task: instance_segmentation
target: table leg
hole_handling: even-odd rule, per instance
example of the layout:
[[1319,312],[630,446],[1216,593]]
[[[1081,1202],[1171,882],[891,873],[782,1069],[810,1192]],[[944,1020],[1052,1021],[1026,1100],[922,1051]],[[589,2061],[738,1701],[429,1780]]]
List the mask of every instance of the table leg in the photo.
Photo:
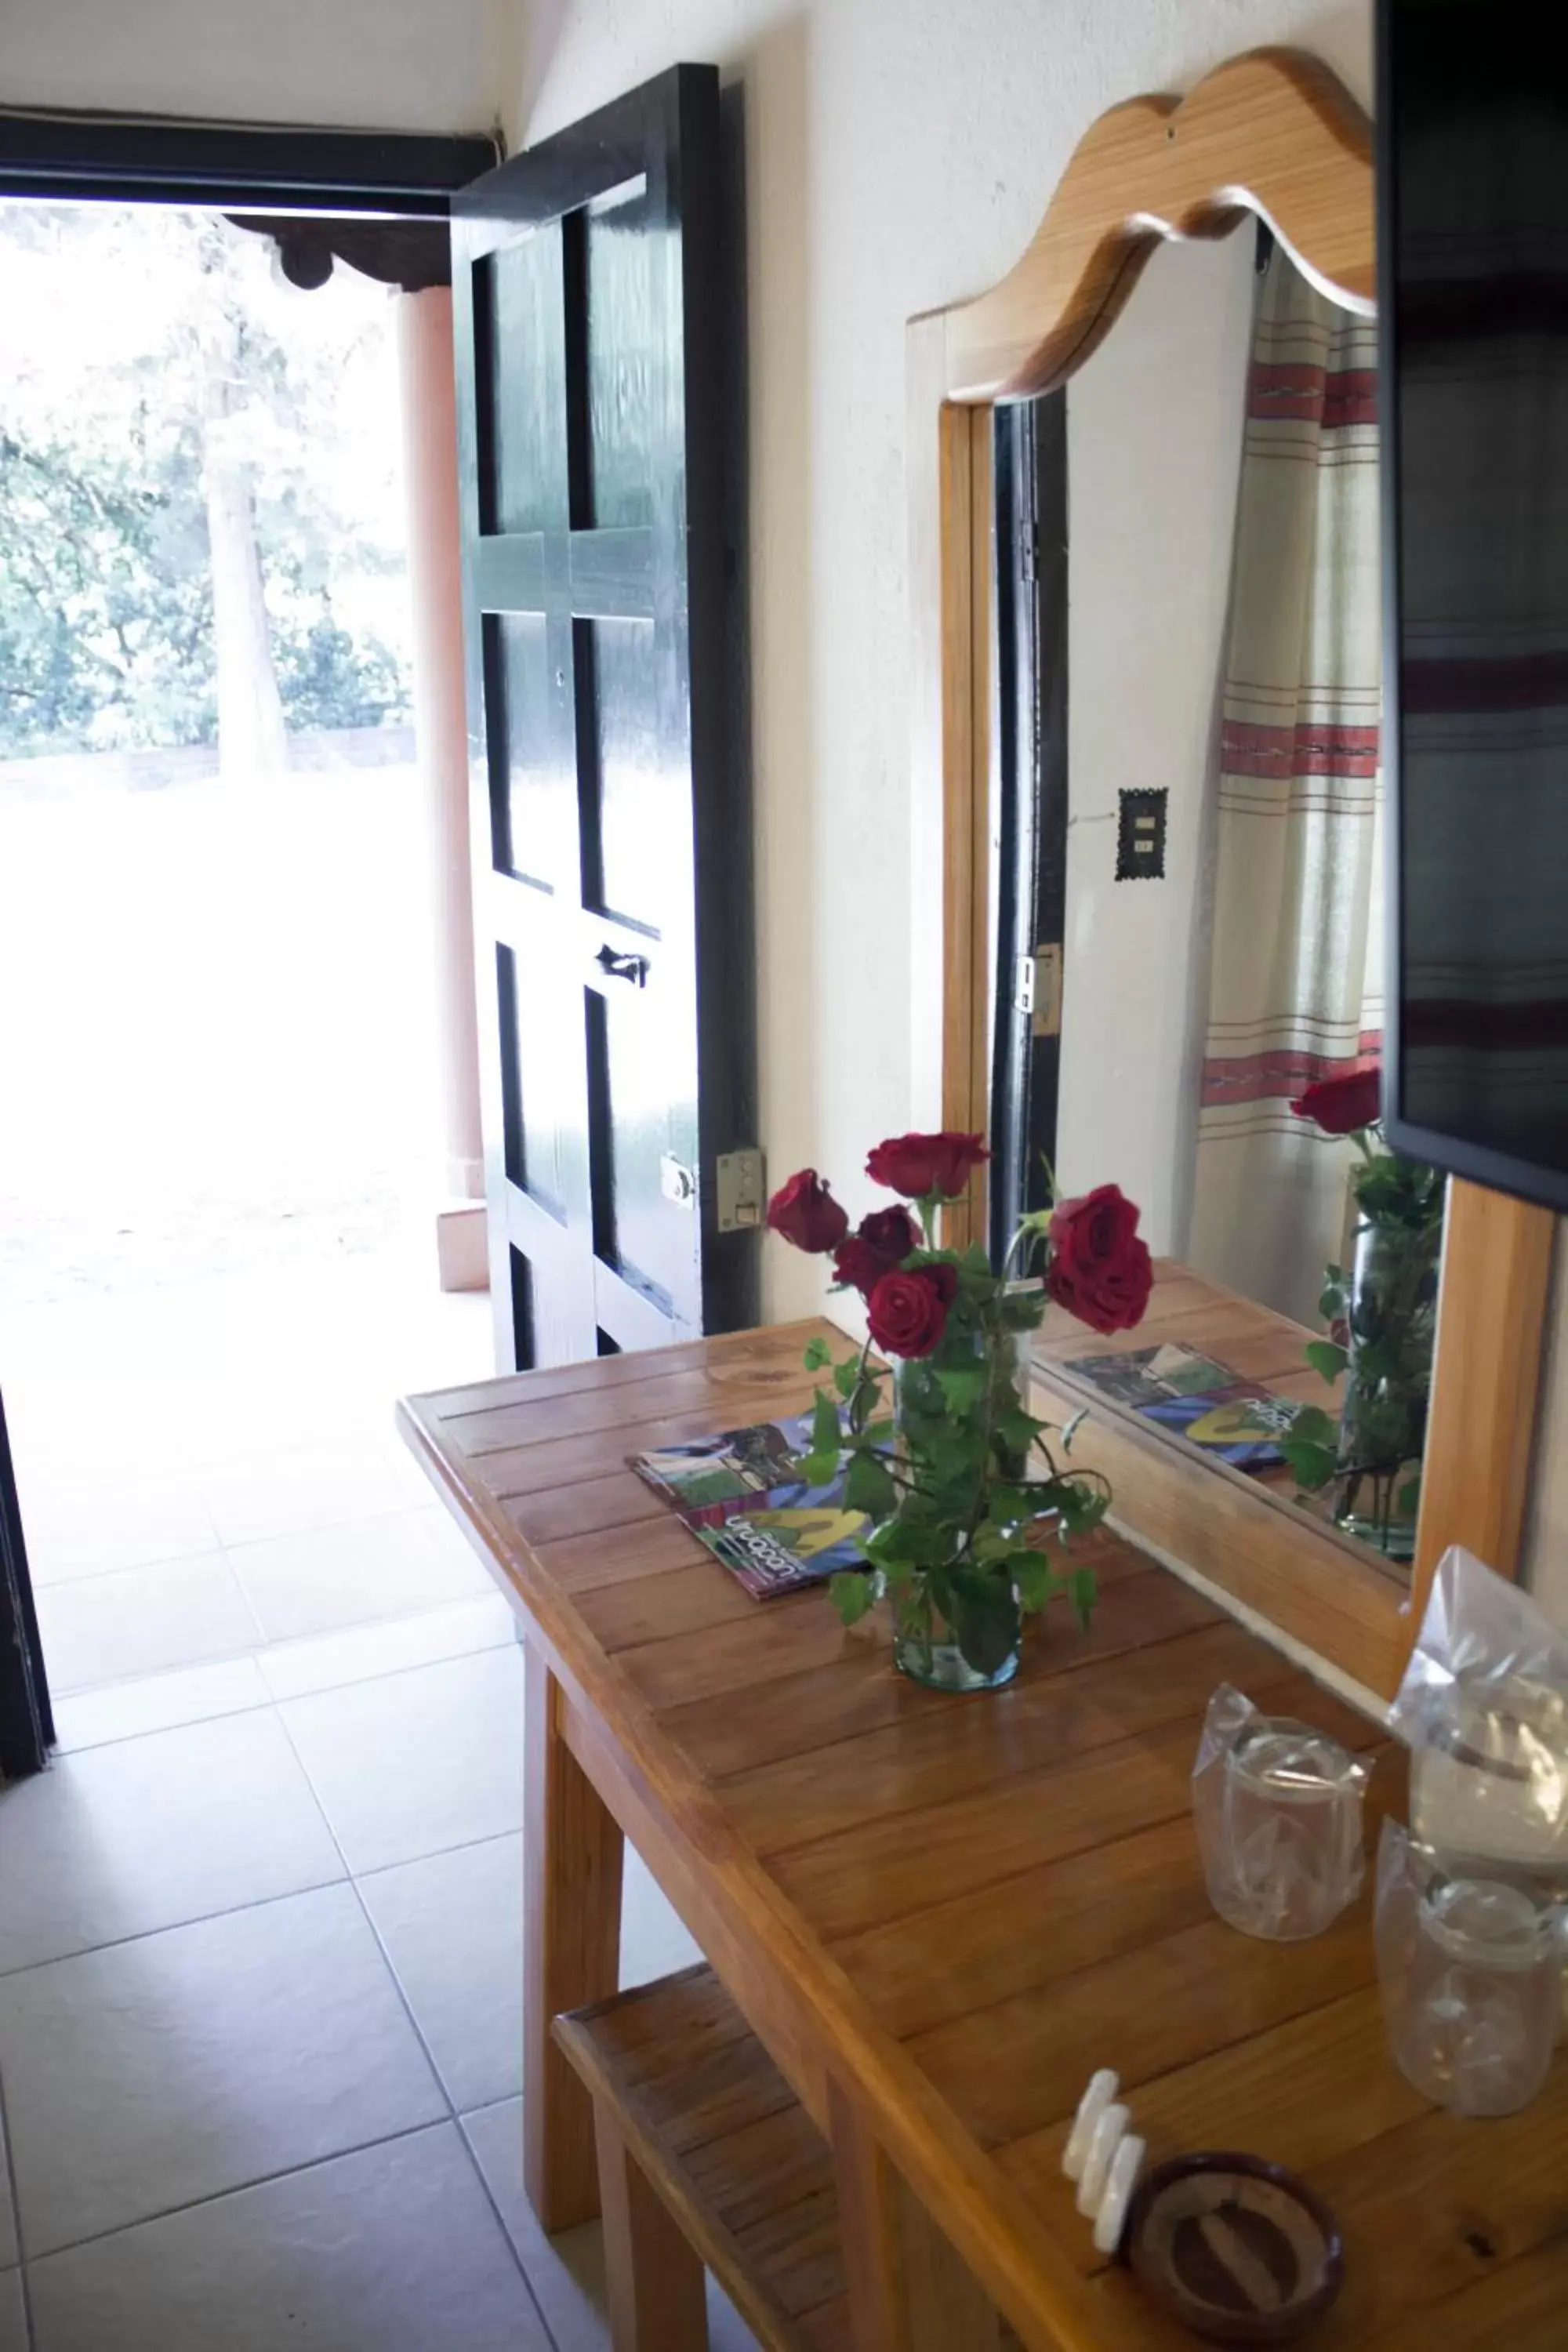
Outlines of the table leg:
[[563,1695],[535,1643],[526,1645],[524,1884],[524,2175],[529,2199],[544,2230],[552,2232],[595,2217],[600,2209],[592,2108],[589,2095],[555,2043],[550,2029],[555,2014],[613,1995],[618,1985],[623,1834],[565,1744],[563,1721]]
[[1000,2327],[994,2307],[889,2162],[851,2100],[834,2084],[830,2086],[832,2136],[854,2352],[997,2352]]

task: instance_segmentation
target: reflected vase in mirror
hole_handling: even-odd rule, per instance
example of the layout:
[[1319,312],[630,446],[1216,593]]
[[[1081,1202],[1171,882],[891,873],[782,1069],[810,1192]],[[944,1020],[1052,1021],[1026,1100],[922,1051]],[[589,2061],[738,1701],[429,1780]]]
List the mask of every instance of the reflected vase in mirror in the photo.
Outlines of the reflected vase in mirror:
[[1103,1474],[1067,1466],[1070,1436],[1030,1412],[1030,1343],[1049,1299],[1102,1334],[1131,1329],[1142,1318],[1153,1283],[1137,1208],[1112,1184],[1025,1215],[998,1269],[984,1246],[942,1247],[938,1214],[963,1200],[990,1150],[979,1136],[944,1132],[889,1138],[868,1154],[867,1176],[901,1197],[897,1205],[870,1212],[851,1234],[847,1213],[815,1170],[799,1171],[769,1202],[769,1227],[807,1254],[831,1255],[837,1288],[860,1294],[869,1337],[838,1361],[826,1339],[813,1339],[804,1355],[807,1370],[831,1371],[831,1385],[816,1388],[809,1448],[797,1468],[812,1507],[834,1507],[849,1517],[866,1565],[833,1576],[831,1596],[847,1627],[886,1600],[892,1616],[894,1664],[912,1680],[946,1692],[993,1689],[1010,1682],[1019,1667],[1023,1618],[1060,1594],[1087,1625],[1096,1591],[1092,1568],[1070,1558],[1071,1538],[1098,1526],[1111,1499]]
[[1435,1345],[1446,1181],[1439,1172],[1387,1148],[1381,1133],[1379,1069],[1373,1066],[1321,1081],[1291,1104],[1296,1115],[1312,1120],[1326,1136],[1350,1136],[1362,1157],[1350,1178],[1357,1218],[1351,1266],[1329,1265],[1321,1304],[1331,1335],[1307,1348],[1309,1361],[1331,1383],[1344,1382],[1337,1425],[1318,1407],[1298,1412],[1283,1450],[1304,1488],[1331,1487],[1334,1523],[1394,1560],[1407,1564],[1414,1554]]

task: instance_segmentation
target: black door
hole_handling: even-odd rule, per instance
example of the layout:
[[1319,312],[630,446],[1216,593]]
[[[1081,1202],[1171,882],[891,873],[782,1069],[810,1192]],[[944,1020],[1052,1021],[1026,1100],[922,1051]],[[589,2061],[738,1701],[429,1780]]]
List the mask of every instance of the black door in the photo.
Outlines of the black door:
[[738,307],[729,297],[717,73],[683,66],[482,177],[454,202],[454,270],[472,790],[492,1286],[501,1364],[521,1367],[652,1345],[753,1320],[759,1171],[738,1155],[755,1146],[749,806],[745,774],[742,565],[733,537]]
[[55,1731],[28,1569],[3,1402],[0,1400],[0,1780],[16,1780],[43,1769]]
[[1056,1156],[1064,972],[1068,814],[1068,563],[1067,394],[1061,391],[997,409],[994,445],[1000,798],[999,877],[991,1113],[994,1160],[990,1189],[991,1243],[999,1264],[1021,1214],[1044,1204]]

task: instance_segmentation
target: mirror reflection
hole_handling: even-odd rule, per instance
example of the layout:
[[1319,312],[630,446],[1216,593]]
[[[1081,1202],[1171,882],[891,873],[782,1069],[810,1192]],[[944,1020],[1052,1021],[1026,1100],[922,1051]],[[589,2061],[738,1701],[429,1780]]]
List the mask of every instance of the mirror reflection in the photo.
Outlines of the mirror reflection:
[[1189,1444],[1268,1482],[1397,1562],[1412,1549],[1434,1333],[1442,1181],[1387,1152],[1375,1122],[1383,1012],[1384,893],[1379,749],[1381,654],[1376,329],[1311,287],[1267,230],[1249,224],[1221,243],[1160,248],[1106,341],[1058,394],[997,413],[998,652],[1002,791],[994,1113],[998,1221],[1043,1198],[1049,1167],[1065,1195],[1110,1179],[1139,1203],[1162,1277],[1144,1326],[1089,1348],[1081,1331],[1049,1335],[1048,1349],[1076,1378]]

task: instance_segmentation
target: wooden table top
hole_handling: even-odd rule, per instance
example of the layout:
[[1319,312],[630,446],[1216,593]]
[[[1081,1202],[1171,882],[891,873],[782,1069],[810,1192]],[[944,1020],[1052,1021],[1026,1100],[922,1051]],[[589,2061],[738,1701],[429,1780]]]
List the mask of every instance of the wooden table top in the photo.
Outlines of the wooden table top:
[[[629,1453],[802,1409],[814,1385],[799,1357],[817,1324],[803,1324],[496,1381],[408,1401],[399,1411],[405,1435],[536,1634],[597,1748],[580,1759],[810,2111],[824,2120],[829,2073],[873,2106],[889,2154],[1028,2343],[1102,2348],[1184,2343],[1096,2256],[1058,2168],[1066,2126],[1092,2067],[1113,2065],[1153,2158],[1202,2146],[1247,2148],[1306,2172],[1340,2215],[1348,2241],[1346,2289],[1311,2343],[1325,2352],[1500,2346],[1561,2352],[1568,2335],[1568,2064],[1523,2116],[1468,2125],[1429,2108],[1386,2059],[1370,1937],[1370,1892],[1328,1935],[1300,1946],[1268,1945],[1230,1930],[1207,1906],[1192,1828],[1188,1780],[1206,1699],[1221,1680],[1370,1750],[1382,1735],[1143,1554],[1105,1531],[1079,1551],[1098,1568],[1101,1598],[1089,1635],[1058,1613],[1032,1622],[1017,1682],[1003,1692],[957,1698],[922,1690],[892,1671],[883,1612],[847,1636],[821,1590],[757,1604],[625,1465]],[[1381,1810],[1404,1801],[1397,1756],[1384,1749],[1373,1775],[1369,1850]]]

